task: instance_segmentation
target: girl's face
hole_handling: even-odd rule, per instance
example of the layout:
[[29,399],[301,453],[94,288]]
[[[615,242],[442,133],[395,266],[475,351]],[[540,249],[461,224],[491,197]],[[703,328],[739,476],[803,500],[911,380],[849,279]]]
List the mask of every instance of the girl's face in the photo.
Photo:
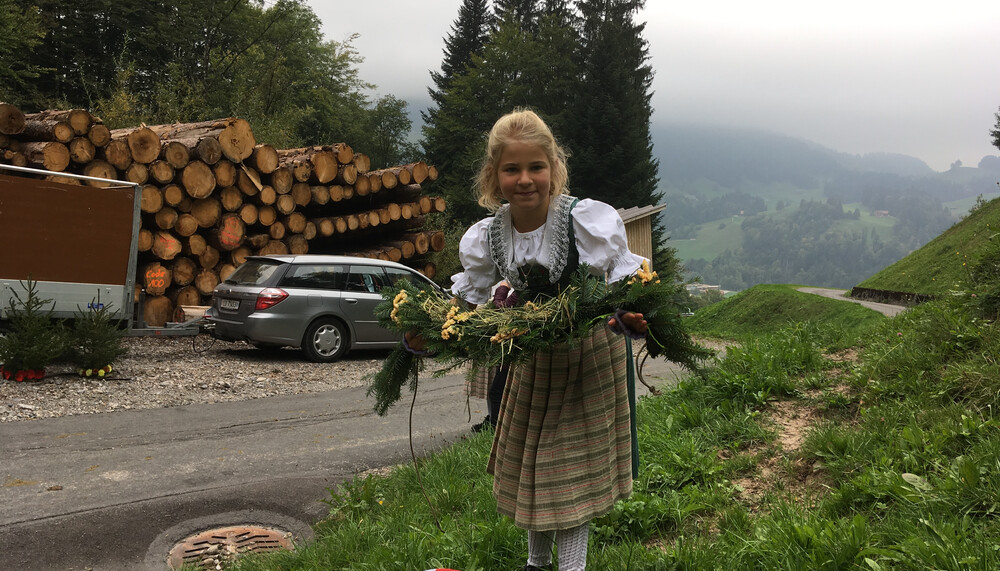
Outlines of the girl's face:
[[501,195],[511,204],[512,214],[516,217],[520,214],[541,214],[546,213],[549,205],[551,185],[551,166],[543,149],[537,145],[514,141],[505,146],[498,162],[498,178]]

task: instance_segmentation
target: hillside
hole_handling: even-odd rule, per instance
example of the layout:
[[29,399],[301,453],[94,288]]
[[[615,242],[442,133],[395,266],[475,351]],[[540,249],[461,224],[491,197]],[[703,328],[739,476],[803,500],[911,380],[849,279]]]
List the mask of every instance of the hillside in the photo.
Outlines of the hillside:
[[944,294],[953,289],[965,276],[965,265],[978,257],[989,240],[996,240],[1000,229],[1000,198],[995,198],[978,206],[966,217],[917,250],[858,284],[860,287],[926,294]]
[[660,163],[663,225],[690,277],[725,288],[738,291],[761,283],[806,283],[819,286],[849,288],[919,248],[960,219],[981,195],[988,199],[999,195],[1000,157],[985,156],[976,168],[957,166],[945,172],[937,172],[915,157],[889,153],[876,153],[860,156],[838,152],[807,141],[769,132],[716,126],[673,124],[653,129],[654,149]]

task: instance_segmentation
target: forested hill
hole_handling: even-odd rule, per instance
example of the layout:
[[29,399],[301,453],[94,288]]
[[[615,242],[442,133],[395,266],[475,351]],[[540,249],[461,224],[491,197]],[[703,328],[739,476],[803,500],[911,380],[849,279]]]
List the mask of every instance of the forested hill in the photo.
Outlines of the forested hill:
[[672,243],[691,276],[699,276],[707,283],[721,284],[724,289],[742,289],[760,283],[794,283],[849,288],[926,243],[963,216],[979,196],[996,197],[1000,178],[1000,156],[986,156],[974,167],[957,164],[946,172],[936,172],[920,159],[900,154],[881,153],[858,156],[832,150],[812,142],[764,131],[717,126],[673,124],[653,127],[654,152],[659,161],[660,189],[663,193],[664,222]]

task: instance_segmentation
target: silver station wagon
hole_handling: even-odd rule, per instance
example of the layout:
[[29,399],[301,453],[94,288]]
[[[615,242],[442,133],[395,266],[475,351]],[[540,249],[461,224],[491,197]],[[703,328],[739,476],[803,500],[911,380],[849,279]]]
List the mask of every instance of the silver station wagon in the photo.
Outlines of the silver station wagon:
[[319,362],[334,362],[352,349],[390,349],[402,339],[400,333],[380,327],[374,315],[374,307],[383,300],[379,290],[405,278],[419,287],[429,284],[443,292],[436,284],[409,267],[393,262],[345,256],[311,255],[270,255],[250,257],[214,290],[212,304],[206,316],[213,326],[213,336],[226,340],[246,340],[259,347],[300,347],[308,359]]

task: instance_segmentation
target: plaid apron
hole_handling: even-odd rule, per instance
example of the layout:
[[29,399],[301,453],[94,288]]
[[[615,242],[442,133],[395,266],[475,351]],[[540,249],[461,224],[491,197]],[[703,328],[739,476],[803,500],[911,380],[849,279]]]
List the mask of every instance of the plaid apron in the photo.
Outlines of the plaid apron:
[[609,512],[617,500],[627,497],[632,491],[633,463],[633,444],[628,377],[630,361],[624,336],[618,336],[603,326],[596,326],[590,335],[571,346],[565,343],[556,344],[549,351],[539,352],[532,360],[513,368],[505,388],[488,468],[494,479],[494,493],[499,513],[512,518],[519,528],[542,531],[575,527]]

